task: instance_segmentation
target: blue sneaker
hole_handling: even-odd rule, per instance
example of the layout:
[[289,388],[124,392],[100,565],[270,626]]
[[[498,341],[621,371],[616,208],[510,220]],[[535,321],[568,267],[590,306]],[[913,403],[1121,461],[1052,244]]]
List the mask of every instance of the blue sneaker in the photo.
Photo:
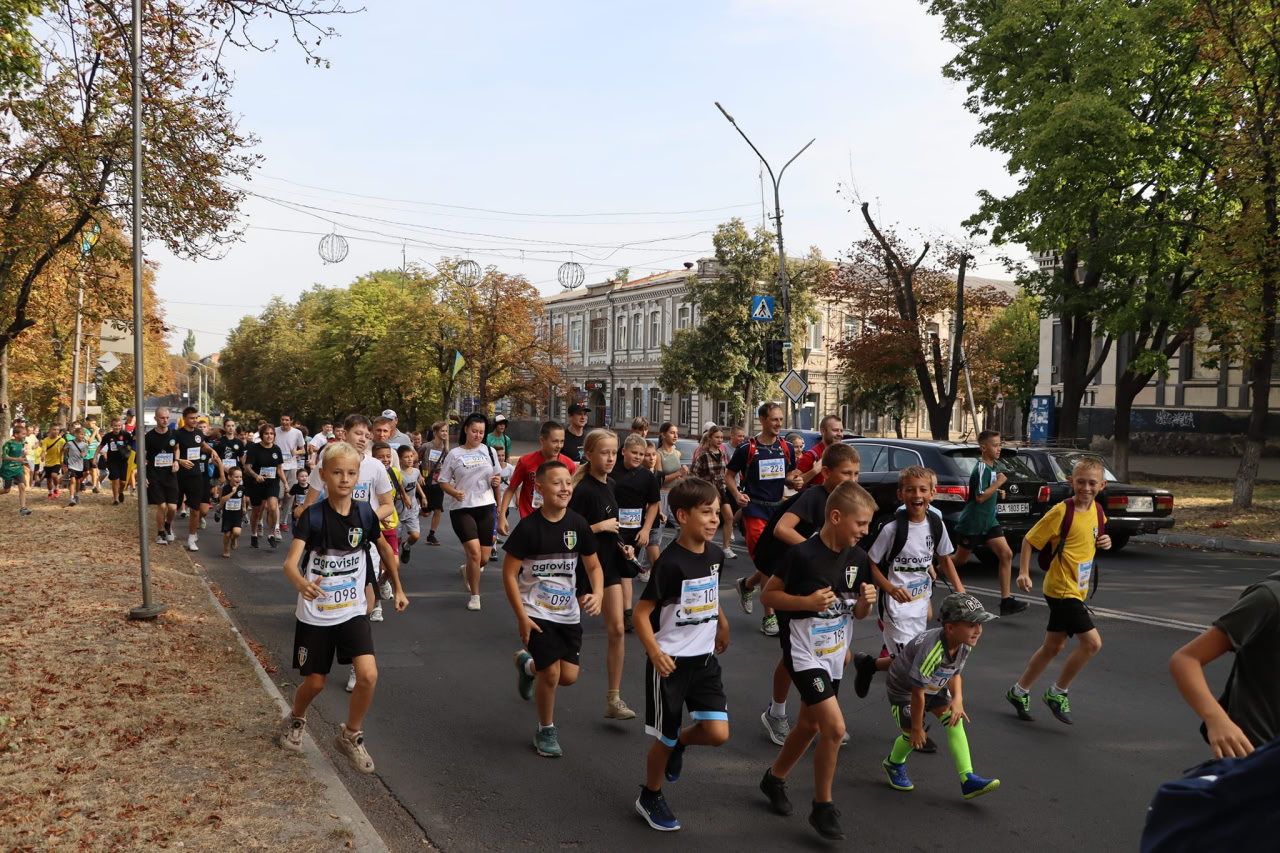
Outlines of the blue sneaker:
[[677,831],[682,827],[671,811],[662,792],[652,793],[642,787],[642,791],[635,804],[636,811],[644,818],[651,828],[660,831]]
[[538,728],[535,733],[534,744],[537,754],[544,757],[562,757],[562,750],[558,742],[557,732],[555,726],[550,726],[545,728]]
[[902,791],[910,791],[914,789],[914,785],[910,780],[905,771],[905,763],[897,764],[886,758],[882,763],[888,778],[890,784],[894,789]]
[[531,659],[531,655],[526,651],[522,649],[515,653],[513,657],[518,673],[518,691],[521,698],[527,701],[532,698],[534,691],[535,677],[528,674],[526,670],[526,663]]
[[682,765],[685,746],[678,744],[672,749],[667,762],[664,773],[666,780],[670,782],[676,782],[680,777],[682,769]]
[[1000,785],[999,779],[986,779],[969,772],[962,782],[962,792],[965,799],[973,799],[998,789]]

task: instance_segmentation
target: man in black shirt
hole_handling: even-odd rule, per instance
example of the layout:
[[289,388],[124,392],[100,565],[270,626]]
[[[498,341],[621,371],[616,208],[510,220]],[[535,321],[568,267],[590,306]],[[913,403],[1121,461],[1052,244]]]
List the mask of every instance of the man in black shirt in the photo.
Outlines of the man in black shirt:
[[176,514],[179,497],[177,474],[177,437],[169,425],[169,410],[165,407],[158,407],[155,412],[155,427],[145,435],[144,440],[146,494],[148,502],[156,506],[157,544],[167,544],[175,539],[171,526]]
[[119,417],[112,419],[111,430],[102,436],[99,446],[98,457],[106,456],[108,475],[111,485],[113,497],[113,506],[123,503],[125,492],[125,485],[129,453],[133,444],[133,436],[123,429],[123,422]]
[[187,545],[188,551],[198,551],[197,532],[201,520],[210,510],[210,499],[206,467],[211,460],[221,471],[221,459],[216,455],[204,436],[197,429],[198,409],[190,406],[183,410],[182,425],[176,432],[178,455],[178,471],[177,480],[179,493],[185,500],[189,513],[189,527]]
[[572,403],[568,409],[568,421],[562,453],[577,465],[581,465],[584,460],[584,452],[583,448],[586,433],[585,428],[588,410],[582,403]]

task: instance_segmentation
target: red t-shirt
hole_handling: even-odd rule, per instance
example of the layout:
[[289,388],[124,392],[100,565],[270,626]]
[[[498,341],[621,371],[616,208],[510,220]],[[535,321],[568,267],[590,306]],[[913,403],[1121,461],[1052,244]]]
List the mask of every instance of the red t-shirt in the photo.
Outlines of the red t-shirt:
[[[796,468],[802,472],[808,473],[821,458],[825,448],[824,442],[820,441],[804,453],[797,459]],[[824,473],[819,473],[810,481],[809,485],[821,485],[824,480]]]
[[[510,480],[509,488],[518,490],[517,504],[522,519],[534,512],[535,478],[537,470],[545,460],[540,450],[521,455]],[[559,461],[565,464],[571,474],[575,472],[577,465],[566,456],[560,453]]]

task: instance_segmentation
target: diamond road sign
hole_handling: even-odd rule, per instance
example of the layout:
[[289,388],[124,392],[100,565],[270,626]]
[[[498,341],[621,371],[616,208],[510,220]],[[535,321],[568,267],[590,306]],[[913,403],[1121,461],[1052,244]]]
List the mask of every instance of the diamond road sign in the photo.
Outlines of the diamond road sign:
[[97,365],[101,367],[105,373],[109,373],[119,366],[121,362],[119,358],[112,352],[104,352],[97,360]]
[[791,400],[793,404],[798,404],[808,391],[809,385],[795,370],[791,370],[779,385],[784,394]]

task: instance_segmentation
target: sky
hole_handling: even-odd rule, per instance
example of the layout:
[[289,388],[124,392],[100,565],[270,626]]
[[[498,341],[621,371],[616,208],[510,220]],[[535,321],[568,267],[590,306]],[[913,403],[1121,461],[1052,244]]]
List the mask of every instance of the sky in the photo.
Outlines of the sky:
[[[834,260],[866,233],[854,198],[869,201],[881,222],[959,239],[981,188],[1002,194],[1014,187],[1000,156],[971,144],[979,125],[963,105],[965,89],[940,73],[954,49],[940,38],[938,24],[913,0],[711,0],[645,3],[365,0],[366,11],[333,20],[341,36],[320,46],[331,68],[308,67],[287,34],[268,21],[260,32],[282,37],[274,53],[233,55],[237,84],[232,104],[264,159],[248,186],[253,192],[242,208],[245,238],[219,260],[185,261],[149,245],[175,352],[191,328],[202,356],[218,350],[243,315],[258,313],[273,294],[291,300],[314,285],[344,286],[365,272],[459,256],[525,276],[544,293],[559,292],[556,271],[567,260],[584,265],[587,283],[605,280],[625,266],[635,278],[711,254],[710,232],[734,215],[756,225],[762,221],[759,160],[713,104],[721,102],[776,170],[811,138],[817,141],[788,168],[781,186],[785,241],[790,255],[815,245]],[[326,264],[318,254],[319,240],[330,231],[346,237],[350,252],[340,263]],[[994,250],[980,254],[977,275],[1005,277]]]

